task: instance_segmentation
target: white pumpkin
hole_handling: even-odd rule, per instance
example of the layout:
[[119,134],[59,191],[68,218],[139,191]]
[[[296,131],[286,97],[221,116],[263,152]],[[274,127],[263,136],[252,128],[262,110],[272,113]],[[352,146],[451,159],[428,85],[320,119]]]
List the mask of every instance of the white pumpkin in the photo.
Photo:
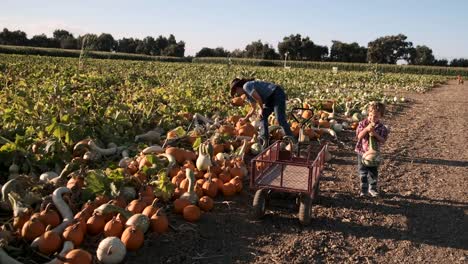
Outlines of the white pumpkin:
[[120,239],[116,237],[107,237],[99,243],[96,253],[98,260],[105,264],[116,264],[122,262],[126,254],[126,247]]

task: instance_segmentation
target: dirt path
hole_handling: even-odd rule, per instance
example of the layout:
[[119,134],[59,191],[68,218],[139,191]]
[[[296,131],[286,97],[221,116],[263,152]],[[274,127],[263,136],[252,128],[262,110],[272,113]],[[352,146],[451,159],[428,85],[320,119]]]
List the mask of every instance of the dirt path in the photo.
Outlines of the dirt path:
[[359,198],[353,137],[350,131],[343,136],[346,147],[337,150],[335,158],[326,169],[321,186],[321,195],[313,209],[314,220],[306,229],[299,225],[294,213],[296,209],[292,206],[286,207],[273,206],[262,221],[253,221],[249,219],[251,195],[246,193],[229,202],[216,204],[216,212],[205,214],[197,225],[190,225],[176,218],[171,220],[180,230],[146,241],[145,248],[127,257],[129,263],[243,263],[247,262],[268,263],[468,263],[468,137],[466,133],[468,126],[468,85],[460,86],[451,83],[425,94],[409,95],[411,103],[404,107],[393,108],[383,121],[392,128],[389,140],[382,150],[386,159],[380,170],[379,185],[383,195],[379,198]]

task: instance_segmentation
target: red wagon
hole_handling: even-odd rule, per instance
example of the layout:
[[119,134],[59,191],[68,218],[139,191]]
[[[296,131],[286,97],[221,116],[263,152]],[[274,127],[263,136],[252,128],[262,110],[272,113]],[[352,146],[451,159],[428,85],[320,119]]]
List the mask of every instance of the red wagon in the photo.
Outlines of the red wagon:
[[305,143],[299,143],[297,146],[297,151],[289,151],[285,149],[287,143],[283,141],[276,141],[253,159],[251,162],[251,170],[250,187],[257,190],[254,197],[253,204],[253,214],[255,218],[261,218],[265,212],[266,202],[269,194],[273,191],[286,192],[299,195],[299,212],[298,216],[301,223],[307,225],[310,221],[310,211],[312,203],[318,194],[320,178],[325,164],[325,151],[328,146],[326,143],[322,144],[316,141]]

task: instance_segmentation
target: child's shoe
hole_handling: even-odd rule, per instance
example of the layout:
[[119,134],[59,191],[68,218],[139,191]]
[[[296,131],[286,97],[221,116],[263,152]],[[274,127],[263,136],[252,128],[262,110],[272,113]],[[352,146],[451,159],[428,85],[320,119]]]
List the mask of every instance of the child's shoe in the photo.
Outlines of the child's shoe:
[[376,190],[370,189],[369,192],[370,196],[374,197],[378,197],[379,195],[379,194]]

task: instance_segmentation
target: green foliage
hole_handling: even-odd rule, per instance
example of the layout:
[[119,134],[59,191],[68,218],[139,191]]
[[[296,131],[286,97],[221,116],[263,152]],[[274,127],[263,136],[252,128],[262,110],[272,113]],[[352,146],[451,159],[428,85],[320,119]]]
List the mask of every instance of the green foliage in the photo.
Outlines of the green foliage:
[[396,64],[399,59],[409,60],[411,48],[413,47],[411,42],[407,41],[406,42],[407,36],[400,34],[395,36],[386,36],[378,38],[375,40],[368,43],[368,49],[367,58],[368,62],[373,63],[392,64]]

